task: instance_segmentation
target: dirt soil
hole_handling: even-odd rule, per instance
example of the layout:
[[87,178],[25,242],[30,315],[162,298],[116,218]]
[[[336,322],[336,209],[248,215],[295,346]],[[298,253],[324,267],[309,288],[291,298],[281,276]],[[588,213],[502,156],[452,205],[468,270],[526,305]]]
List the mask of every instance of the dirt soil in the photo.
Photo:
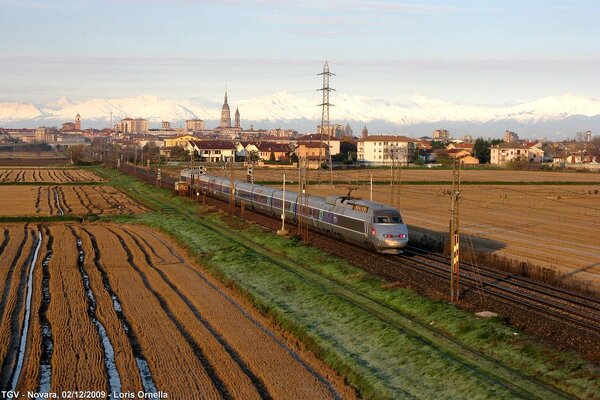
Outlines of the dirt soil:
[[146,208],[121,191],[110,186],[71,186],[67,185],[53,186],[18,185],[0,185],[0,202],[3,206],[0,212],[0,216],[48,216],[97,214],[108,215],[146,212]]
[[[182,249],[163,235],[147,227],[109,224],[56,224],[5,224],[0,231],[0,254],[3,259],[22,261],[29,254],[28,250],[34,242],[32,234],[41,229],[43,238],[33,278],[32,312],[24,364],[16,390],[81,390],[166,392],[170,398],[203,399],[232,398],[246,399],[259,398],[356,398],[354,391],[344,384],[343,380],[310,353],[299,347],[298,341],[278,328],[249,304],[210,276],[187,257]],[[0,327],[3,342],[21,334],[23,308],[18,299],[24,296],[21,279],[12,279],[1,288],[7,299],[16,298],[15,305],[7,308]],[[5,363],[18,351],[3,344],[0,359],[4,377],[12,373],[12,363]]]
[[92,172],[84,170],[70,169],[35,168],[0,168],[0,183],[29,182],[59,183],[82,182],[102,182],[103,180]]

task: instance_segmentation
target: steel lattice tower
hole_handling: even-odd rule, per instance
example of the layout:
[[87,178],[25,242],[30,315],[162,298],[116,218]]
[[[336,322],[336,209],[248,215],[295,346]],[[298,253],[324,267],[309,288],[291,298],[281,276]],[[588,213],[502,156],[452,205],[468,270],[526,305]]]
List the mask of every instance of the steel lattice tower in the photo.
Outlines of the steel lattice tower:
[[327,140],[329,159],[328,161],[330,173],[330,184],[333,184],[332,171],[332,164],[330,142],[331,135],[330,132],[330,126],[329,107],[334,105],[329,102],[329,92],[336,90],[329,86],[329,77],[336,75],[329,71],[328,63],[326,60],[322,73],[318,74],[323,76],[323,87],[320,89],[323,93],[323,97],[322,104],[318,105],[322,107],[322,115],[320,133],[319,156],[319,162],[317,176],[318,183],[320,183],[319,177],[319,173],[322,163],[323,140],[324,132],[328,135]]

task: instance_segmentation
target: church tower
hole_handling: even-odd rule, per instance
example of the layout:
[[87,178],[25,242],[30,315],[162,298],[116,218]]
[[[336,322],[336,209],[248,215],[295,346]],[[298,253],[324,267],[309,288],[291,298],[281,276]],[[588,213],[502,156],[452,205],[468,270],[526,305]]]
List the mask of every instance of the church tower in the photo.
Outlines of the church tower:
[[75,129],[77,130],[81,130],[81,124],[80,115],[78,112],[75,118]]
[[366,125],[365,123],[364,129],[363,127],[362,133],[361,135],[363,139],[367,138],[368,136],[368,130]]
[[220,127],[225,129],[226,128],[230,128],[231,126],[231,122],[230,109],[227,100],[227,92],[225,92],[224,103],[222,107],[221,116],[221,123]]
[[235,126],[236,128],[240,128],[240,115],[239,110],[236,106],[235,119]]

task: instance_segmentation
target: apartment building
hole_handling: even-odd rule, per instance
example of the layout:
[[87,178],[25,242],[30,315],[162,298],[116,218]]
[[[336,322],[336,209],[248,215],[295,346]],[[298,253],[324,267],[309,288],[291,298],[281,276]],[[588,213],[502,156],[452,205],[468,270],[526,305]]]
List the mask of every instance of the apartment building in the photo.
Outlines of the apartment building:
[[399,162],[405,164],[413,162],[416,152],[417,144],[417,140],[403,136],[387,135],[372,135],[365,138],[359,139],[357,145],[357,157],[359,162],[366,162],[376,164],[389,164],[393,162]]

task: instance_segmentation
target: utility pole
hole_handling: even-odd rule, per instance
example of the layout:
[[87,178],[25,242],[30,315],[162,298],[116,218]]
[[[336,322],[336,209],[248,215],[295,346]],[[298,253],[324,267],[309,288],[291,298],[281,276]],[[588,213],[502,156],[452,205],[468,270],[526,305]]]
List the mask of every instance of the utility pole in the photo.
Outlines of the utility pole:
[[298,165],[299,169],[298,173],[299,177],[299,191],[298,210],[297,214],[298,218],[298,231],[297,233],[303,242],[308,242],[308,230],[309,226],[308,219],[308,205],[307,182],[307,162],[306,158],[300,158]]
[[229,210],[231,215],[235,215],[235,183],[234,162],[234,157],[232,154],[230,165],[230,177],[229,198]]
[[450,285],[450,298],[451,302],[459,301],[460,296],[460,230],[459,205],[461,196],[460,191],[460,172],[461,164],[459,160],[455,160],[453,167],[453,188],[451,194],[451,212],[450,231],[451,253],[450,275],[451,280]]
[[370,201],[373,201],[373,176],[371,172],[370,175]]
[[383,150],[387,152],[387,156],[390,160],[390,202],[389,204],[393,207],[397,207],[398,188],[397,183],[398,180],[397,175],[396,166],[398,151],[396,147],[390,146]]
[[284,172],[283,176],[283,180],[282,201],[282,213],[281,215],[282,225],[281,229],[277,231],[277,235],[284,236],[288,234],[288,232],[285,228],[285,215],[286,207],[285,202],[286,182],[286,176]]
[[323,95],[322,104],[318,105],[322,108],[322,115],[320,131],[319,160],[317,179],[317,183],[320,184],[319,173],[322,163],[323,139],[324,131],[327,135],[327,146],[329,158],[328,160],[330,176],[330,185],[333,185],[332,165],[330,141],[331,137],[330,126],[329,107],[334,105],[329,102],[329,92],[336,90],[329,87],[329,77],[336,75],[329,71],[328,61],[326,61],[322,73],[318,74],[323,76],[323,84],[322,88],[317,90],[323,91]]

